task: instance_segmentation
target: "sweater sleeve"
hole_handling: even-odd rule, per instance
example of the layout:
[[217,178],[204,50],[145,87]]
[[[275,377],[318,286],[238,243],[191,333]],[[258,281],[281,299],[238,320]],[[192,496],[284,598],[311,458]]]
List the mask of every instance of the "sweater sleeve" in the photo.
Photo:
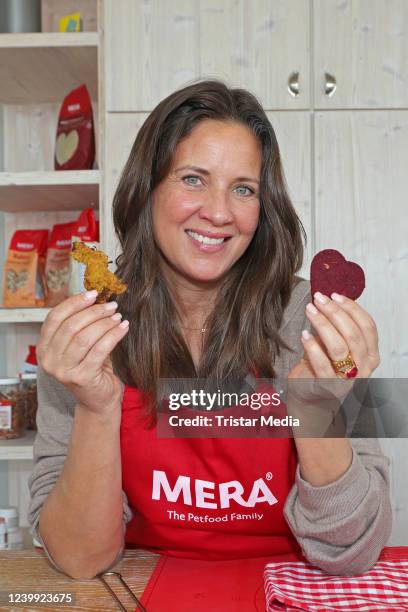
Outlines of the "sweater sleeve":
[[362,573],[370,569],[376,562],[391,533],[392,519],[389,490],[389,459],[384,456],[376,439],[352,438],[350,442],[353,450],[352,463],[346,472],[336,481],[321,487],[313,486],[301,477],[298,464],[294,484],[285,502],[284,515],[289,526],[302,548],[304,556],[313,564],[330,574],[345,575],[353,575]]
[[[50,562],[58,571],[63,572],[52,558],[43,541],[39,529],[40,514],[45,501],[52,490],[62,471],[68,450],[69,440],[73,424],[75,406],[76,402],[74,397],[62,384],[39,368],[37,379],[38,405],[37,418],[37,432],[33,447],[34,465],[28,481],[30,493],[30,501],[28,513],[28,519],[31,534],[42,546]],[[133,517],[126,495],[122,490],[123,498],[123,526],[125,532],[126,524]],[[122,550],[110,567],[112,567],[119,561],[123,554]]]

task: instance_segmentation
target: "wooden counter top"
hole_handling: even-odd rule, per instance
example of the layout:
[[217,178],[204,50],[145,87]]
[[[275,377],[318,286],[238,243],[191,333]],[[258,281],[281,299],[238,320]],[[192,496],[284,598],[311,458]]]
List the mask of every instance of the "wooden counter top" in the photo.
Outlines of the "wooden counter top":
[[[35,612],[67,612],[73,610],[80,612],[91,612],[99,610],[106,612],[119,610],[119,607],[100,580],[76,581],[54,570],[41,550],[34,549],[18,551],[0,551],[0,592],[41,592],[66,593],[71,592],[75,594],[75,604],[67,604],[63,605],[53,604],[44,605],[38,604],[0,604],[0,610],[10,612],[30,611]],[[122,576],[134,593],[140,598],[160,555],[139,550],[126,550],[124,557],[111,571],[121,572]],[[134,612],[135,604],[118,579],[114,577],[104,578],[110,585],[126,609]]]

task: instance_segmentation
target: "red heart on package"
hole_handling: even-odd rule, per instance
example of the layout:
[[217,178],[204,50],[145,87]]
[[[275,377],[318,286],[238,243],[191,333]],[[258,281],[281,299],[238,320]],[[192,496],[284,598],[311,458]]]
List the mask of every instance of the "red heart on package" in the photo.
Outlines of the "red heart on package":
[[335,292],[355,300],[361,295],[365,287],[365,277],[363,269],[356,262],[347,261],[343,255],[338,251],[333,249],[326,249],[317,253],[312,260],[310,272],[311,286],[312,296],[317,291],[328,296]]

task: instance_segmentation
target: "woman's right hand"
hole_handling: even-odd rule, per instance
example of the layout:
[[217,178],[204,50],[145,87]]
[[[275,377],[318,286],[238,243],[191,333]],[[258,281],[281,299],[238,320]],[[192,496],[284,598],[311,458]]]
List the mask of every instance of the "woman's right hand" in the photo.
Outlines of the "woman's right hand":
[[43,370],[67,387],[75,397],[80,405],[97,414],[108,414],[112,409],[112,404],[120,404],[122,393],[122,385],[118,377],[114,374],[110,360],[110,354],[114,348],[126,334],[129,328],[129,321],[122,321],[119,313],[114,314],[117,307],[117,303],[94,304],[98,292],[92,291],[70,297],[52,309],[46,318],[42,328],[37,350],[38,361]]

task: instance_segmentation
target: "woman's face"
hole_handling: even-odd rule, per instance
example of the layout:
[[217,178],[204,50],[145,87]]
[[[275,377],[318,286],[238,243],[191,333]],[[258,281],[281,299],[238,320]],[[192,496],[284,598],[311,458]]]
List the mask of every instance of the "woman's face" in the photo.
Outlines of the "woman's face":
[[248,128],[240,124],[207,119],[200,122],[186,138],[179,143],[174,154],[170,171],[153,192],[152,200],[153,229],[156,242],[163,258],[164,270],[172,276],[181,277],[191,282],[206,283],[217,281],[230,269],[246,250],[252,239],[258,224],[260,210],[259,187],[262,157],[258,141]]

